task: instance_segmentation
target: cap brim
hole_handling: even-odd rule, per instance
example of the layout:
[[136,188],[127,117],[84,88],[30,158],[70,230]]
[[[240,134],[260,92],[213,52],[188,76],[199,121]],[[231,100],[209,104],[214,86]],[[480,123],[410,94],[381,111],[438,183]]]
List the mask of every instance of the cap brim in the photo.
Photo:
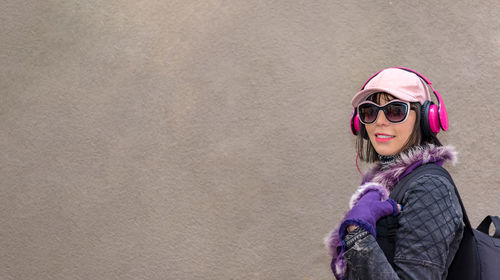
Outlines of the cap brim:
[[353,107],[357,107],[360,103],[364,101],[371,95],[375,93],[381,92],[385,92],[395,97],[404,101],[413,102],[420,102],[418,99],[412,96],[407,93],[387,88],[371,88],[363,90],[362,90],[357,93],[356,93],[351,102],[353,106]]

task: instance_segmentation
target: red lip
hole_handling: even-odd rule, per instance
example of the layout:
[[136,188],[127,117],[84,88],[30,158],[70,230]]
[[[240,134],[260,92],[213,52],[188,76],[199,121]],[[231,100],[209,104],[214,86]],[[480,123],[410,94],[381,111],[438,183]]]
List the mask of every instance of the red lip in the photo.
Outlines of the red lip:
[[[388,134],[380,133],[376,133],[375,136],[377,142],[384,143],[389,141],[393,139],[395,137],[393,136]],[[383,138],[378,136],[391,136],[388,138],[383,137],[385,138]]]

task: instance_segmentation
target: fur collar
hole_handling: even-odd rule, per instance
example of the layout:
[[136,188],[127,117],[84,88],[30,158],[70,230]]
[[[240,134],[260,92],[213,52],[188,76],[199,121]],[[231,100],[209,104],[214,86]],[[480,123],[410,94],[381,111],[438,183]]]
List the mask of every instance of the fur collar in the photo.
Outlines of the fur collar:
[[[368,190],[375,189],[381,193],[383,200],[387,199],[395,184],[402,178],[420,165],[433,162],[441,165],[448,160],[454,165],[457,160],[457,153],[453,146],[437,146],[430,144],[429,145],[417,146],[401,154],[392,162],[387,166],[383,168],[381,164],[377,163],[374,167],[364,174],[362,184],[352,196],[350,200],[350,208],[352,208],[357,202]],[[338,236],[338,230],[345,217],[340,222],[338,226],[326,236],[324,242],[334,260],[338,257],[337,248],[340,244]]]
[[380,184],[387,192],[380,190],[379,191],[384,199],[387,199],[390,193],[399,180],[419,166],[428,163],[436,163],[440,165],[449,160],[454,165],[457,160],[457,153],[453,146],[437,146],[431,144],[423,146],[417,146],[401,154],[392,162],[387,166],[382,168],[382,164],[378,163],[364,175],[361,185],[351,198],[350,203],[350,208],[352,208],[356,203],[368,190],[373,188],[368,182]]
[[386,168],[382,170],[380,162],[363,176],[363,183],[368,182],[376,182],[386,187],[390,192],[401,176],[405,173],[406,169],[417,163],[420,165],[432,162],[438,162],[442,164],[446,161],[451,161],[452,164],[455,164],[457,160],[457,153],[453,146],[437,146],[431,144],[423,146],[417,146],[400,155],[391,163]]

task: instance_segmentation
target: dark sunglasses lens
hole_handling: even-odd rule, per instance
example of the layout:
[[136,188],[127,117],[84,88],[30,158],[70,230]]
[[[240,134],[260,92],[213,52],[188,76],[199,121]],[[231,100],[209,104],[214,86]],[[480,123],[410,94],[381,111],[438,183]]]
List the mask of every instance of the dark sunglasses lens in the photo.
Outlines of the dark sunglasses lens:
[[377,117],[378,112],[378,108],[375,105],[371,104],[362,104],[359,108],[359,116],[362,122],[365,123],[371,123],[375,121]]
[[392,122],[400,122],[404,120],[406,116],[407,112],[407,105],[403,103],[392,103],[385,106],[385,112],[384,112],[387,119]]

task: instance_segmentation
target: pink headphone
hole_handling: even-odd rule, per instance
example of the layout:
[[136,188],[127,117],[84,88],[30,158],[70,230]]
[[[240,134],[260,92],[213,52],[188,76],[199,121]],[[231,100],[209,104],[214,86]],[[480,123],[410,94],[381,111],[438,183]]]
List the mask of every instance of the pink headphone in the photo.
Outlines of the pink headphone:
[[[416,71],[409,68],[401,67],[390,67],[393,68],[401,69],[415,74],[425,82],[432,90],[438,101],[437,107],[432,101],[425,101],[422,106],[421,117],[421,121],[422,133],[426,136],[434,135],[440,132],[440,128],[445,131],[447,131],[449,126],[447,112],[443,101],[438,91],[433,88],[429,79]],[[352,134],[357,135],[362,130],[362,135],[365,139],[369,138],[363,126],[361,128],[357,112],[357,108],[353,108],[352,115],[350,121]],[[385,69],[384,69],[376,73],[365,82],[361,88],[362,91],[368,82]]]

